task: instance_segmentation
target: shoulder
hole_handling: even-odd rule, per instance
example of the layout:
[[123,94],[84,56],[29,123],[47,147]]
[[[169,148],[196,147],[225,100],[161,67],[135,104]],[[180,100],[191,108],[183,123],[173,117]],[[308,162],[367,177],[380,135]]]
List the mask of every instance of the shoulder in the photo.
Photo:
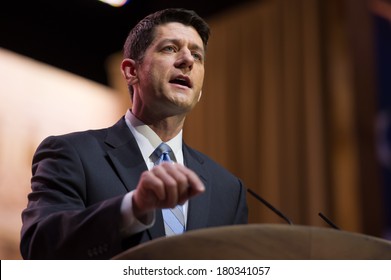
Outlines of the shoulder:
[[94,142],[98,139],[104,139],[107,129],[101,129],[97,130],[90,130],[73,132],[59,135],[51,135],[42,140],[40,144],[37,149],[52,147],[69,146],[80,147],[87,146]]
[[204,168],[205,169],[215,177],[217,176],[221,179],[223,178],[237,181],[238,179],[240,182],[240,179],[230,171],[221,164],[204,153],[185,144],[184,143],[185,150],[187,150],[188,155],[194,159],[201,164]]
[[40,146],[49,144],[50,143],[55,143],[72,144],[77,146],[84,145],[89,145],[93,142],[99,141],[102,142],[106,139],[108,134],[112,131],[123,129],[126,124],[122,117],[117,123],[110,127],[77,131],[61,134],[48,136],[42,140]]

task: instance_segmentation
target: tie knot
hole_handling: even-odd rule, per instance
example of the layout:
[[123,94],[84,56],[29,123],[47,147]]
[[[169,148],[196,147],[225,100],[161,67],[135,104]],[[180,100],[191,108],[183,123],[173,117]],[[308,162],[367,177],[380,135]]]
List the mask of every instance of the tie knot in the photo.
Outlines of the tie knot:
[[155,149],[155,150],[152,155],[152,159],[156,166],[157,165],[158,165],[165,161],[167,162],[171,162],[176,161],[175,156],[170,146],[167,144],[163,142]]
[[172,152],[172,150],[169,145],[164,142],[162,142],[156,149],[156,151],[160,152],[160,154],[162,154]]

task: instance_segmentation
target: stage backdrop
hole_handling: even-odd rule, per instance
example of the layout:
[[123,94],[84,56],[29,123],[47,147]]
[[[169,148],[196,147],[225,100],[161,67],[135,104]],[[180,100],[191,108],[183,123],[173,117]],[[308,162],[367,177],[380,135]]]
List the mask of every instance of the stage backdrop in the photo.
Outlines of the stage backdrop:
[[0,259],[20,259],[19,248],[21,221],[20,215],[22,210],[27,204],[27,194],[30,190],[31,164],[33,154],[38,144],[46,136],[91,128],[98,128],[114,124],[123,113],[128,104],[124,103],[120,93],[100,85],[11,52],[0,48],[0,74],[1,78],[0,89]]
[[383,199],[385,205],[386,221],[387,230],[386,231],[387,238],[391,239],[391,152],[391,1],[383,0],[371,0],[371,8],[373,12],[374,28],[376,43],[375,53],[376,53],[377,78],[378,92],[378,106],[377,123],[376,127],[378,159],[381,164],[384,194]]
[[[297,224],[327,226],[317,215],[321,211],[343,229],[383,237],[384,224],[383,191],[379,176],[379,165],[376,157],[374,132],[375,128],[377,94],[375,80],[373,24],[367,0],[270,0],[258,1],[210,19],[212,34],[206,61],[206,77],[203,99],[187,122],[184,134],[187,141],[210,155],[243,179],[247,186],[254,189],[290,217]],[[276,216],[249,196],[251,222],[283,222]]]

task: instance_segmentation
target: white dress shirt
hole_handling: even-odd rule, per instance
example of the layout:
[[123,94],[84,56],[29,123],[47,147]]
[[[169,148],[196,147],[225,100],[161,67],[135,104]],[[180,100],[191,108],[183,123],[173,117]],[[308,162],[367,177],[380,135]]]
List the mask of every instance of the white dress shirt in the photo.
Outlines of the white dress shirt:
[[[150,170],[154,167],[154,163],[150,157],[155,150],[162,142],[159,136],[148,126],[134,116],[130,110],[128,110],[125,116],[126,123],[136,140],[148,169]],[[121,212],[123,216],[123,224],[121,229],[123,236],[128,236],[140,232],[153,226],[155,219],[155,210],[148,213],[143,221],[138,220],[134,215],[132,205],[133,190],[125,195],[121,205]],[[184,164],[182,145],[182,129],[175,137],[166,143],[170,146],[176,158],[176,162],[180,164]],[[188,201],[183,206],[185,225],[187,221],[187,207]]]

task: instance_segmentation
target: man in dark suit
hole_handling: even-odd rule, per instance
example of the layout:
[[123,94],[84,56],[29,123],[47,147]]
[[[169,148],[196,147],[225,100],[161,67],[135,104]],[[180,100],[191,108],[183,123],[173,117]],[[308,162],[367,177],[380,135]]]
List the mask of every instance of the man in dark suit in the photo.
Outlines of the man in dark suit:
[[[180,225],[186,230],[247,223],[247,207],[244,187],[240,180],[205,155],[187,146],[182,139],[182,130],[186,115],[191,111],[200,99],[204,75],[205,53],[210,31],[205,21],[192,11],[181,9],[167,9],[147,16],[131,30],[124,46],[124,59],[121,65],[123,75],[127,82],[132,100],[132,109],[111,128],[72,133],[66,135],[49,137],[42,142],[34,155],[32,171],[32,187],[27,208],[22,213],[21,253],[24,259],[109,259],[127,249],[149,240],[167,235],[170,227],[162,213],[167,209],[182,205],[181,213],[185,216]],[[170,149],[163,155],[155,155],[162,143],[167,144]],[[169,161],[158,164],[165,156]]]

